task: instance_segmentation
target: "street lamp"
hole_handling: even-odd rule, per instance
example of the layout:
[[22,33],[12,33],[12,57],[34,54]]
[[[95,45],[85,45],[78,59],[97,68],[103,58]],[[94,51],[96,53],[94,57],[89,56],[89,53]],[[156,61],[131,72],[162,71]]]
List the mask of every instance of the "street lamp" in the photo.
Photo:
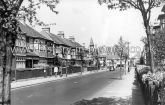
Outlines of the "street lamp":
[[[129,44],[130,44],[130,42],[126,42],[126,43],[128,46],[127,46],[128,52],[127,53],[128,54],[126,58],[126,61],[125,61],[125,70],[127,70],[127,67],[128,67],[128,71],[129,71],[129,64],[127,63],[127,59],[131,58],[129,57]],[[126,74],[126,71],[125,71],[125,74]],[[126,66],[128,64],[128,66]],[[128,57],[128,58],[127,57]]]

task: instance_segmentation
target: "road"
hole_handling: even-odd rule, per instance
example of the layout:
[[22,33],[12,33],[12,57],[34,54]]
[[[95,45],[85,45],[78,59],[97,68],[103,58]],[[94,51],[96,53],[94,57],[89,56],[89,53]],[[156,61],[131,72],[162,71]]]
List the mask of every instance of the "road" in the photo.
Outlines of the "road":
[[83,99],[87,99],[94,94],[99,91],[104,87],[108,85],[114,81],[114,80],[119,79],[120,75],[120,71],[118,70],[114,71],[109,72],[109,71],[97,73],[89,75],[72,78],[64,80],[56,81],[54,81],[40,85],[18,89],[16,90],[12,90],[11,97],[11,104],[14,105],[68,105],[72,104],[77,101]]

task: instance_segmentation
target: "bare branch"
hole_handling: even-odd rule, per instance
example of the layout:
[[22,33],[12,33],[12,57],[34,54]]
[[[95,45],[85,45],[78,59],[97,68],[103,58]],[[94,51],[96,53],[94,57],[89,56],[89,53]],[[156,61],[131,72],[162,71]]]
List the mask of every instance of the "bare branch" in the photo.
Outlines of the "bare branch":
[[16,6],[17,4],[16,13],[15,15],[17,15],[18,12],[22,4],[23,0],[17,0]]
[[124,2],[129,4],[135,8],[135,9],[139,9],[140,10],[139,4],[138,6],[134,1],[130,0],[121,0]]
[[147,22],[149,23],[151,15],[151,10],[148,11],[148,15]]
[[145,11],[145,9],[144,4],[142,0],[137,0],[137,2],[139,6],[141,9],[141,11]]

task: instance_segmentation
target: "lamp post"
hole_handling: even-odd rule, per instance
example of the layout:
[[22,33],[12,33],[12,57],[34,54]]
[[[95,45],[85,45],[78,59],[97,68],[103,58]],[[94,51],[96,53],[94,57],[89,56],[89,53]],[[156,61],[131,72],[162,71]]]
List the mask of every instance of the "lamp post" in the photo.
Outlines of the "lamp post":
[[122,67],[121,69],[122,62],[122,58],[120,56],[120,79],[122,79],[122,75],[121,77],[122,73],[121,72],[122,70],[121,71]]
[[[129,46],[130,42],[125,42],[129,45],[127,47],[128,49],[128,53],[127,51],[128,55],[128,60],[129,58]],[[125,63],[126,63],[125,65],[127,64],[128,69],[128,73],[129,71],[129,64],[127,63],[126,64],[127,61],[127,57],[126,59],[126,62]],[[126,71],[125,72],[126,74]],[[127,68],[126,68],[126,69],[127,69]]]

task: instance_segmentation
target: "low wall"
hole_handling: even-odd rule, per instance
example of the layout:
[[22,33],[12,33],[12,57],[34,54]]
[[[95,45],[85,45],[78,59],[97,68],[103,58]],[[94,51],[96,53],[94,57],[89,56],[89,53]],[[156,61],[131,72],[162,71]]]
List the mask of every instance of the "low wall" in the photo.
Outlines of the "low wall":
[[[46,69],[46,73],[44,73],[44,69],[38,68],[39,69],[35,68],[31,69],[32,68],[20,69],[12,70],[11,75],[11,79],[12,81],[16,80],[25,79],[39,77],[50,76],[55,75],[54,72],[53,67],[50,67]],[[87,71],[85,70],[90,71],[97,70],[97,67],[83,67],[83,68],[80,66],[71,66],[67,67],[61,67],[62,71],[62,74],[67,74],[65,73],[69,74],[81,72],[84,72],[84,70]],[[56,73],[59,75],[60,75],[60,72]]]
[[42,68],[38,69],[33,68],[35,69],[28,68],[30,69],[27,68],[25,69],[20,69],[12,70],[11,75],[11,80],[14,80],[25,79],[38,77],[49,76],[53,75],[52,68],[48,68],[46,69],[46,73],[44,73],[44,69],[40,69]]
[[87,67],[87,71],[91,71],[98,70],[98,67],[94,66],[90,66],[92,67]]
[[138,68],[137,66],[136,73],[137,77],[141,88],[142,90],[145,102],[146,105],[165,105],[165,89],[163,85],[162,87],[162,84],[157,85],[153,83],[155,82],[147,80],[146,81],[142,80],[142,75],[147,73],[147,70],[140,70],[144,68],[144,66],[139,66]]
[[[46,73],[44,73],[44,69],[39,68],[41,69],[32,68],[34,69],[29,68],[28,70],[28,68],[24,69],[20,69],[12,70],[11,73],[11,79],[12,81],[16,80],[25,79],[39,77],[50,76],[55,75],[53,68],[51,67],[52,68],[47,68],[46,71]],[[62,74],[67,74],[65,73],[69,74],[81,72],[81,69],[83,69],[79,66],[71,66],[69,67],[61,67],[62,71]],[[59,75],[60,75],[60,72],[56,73]],[[83,70],[82,71],[83,73]]]

